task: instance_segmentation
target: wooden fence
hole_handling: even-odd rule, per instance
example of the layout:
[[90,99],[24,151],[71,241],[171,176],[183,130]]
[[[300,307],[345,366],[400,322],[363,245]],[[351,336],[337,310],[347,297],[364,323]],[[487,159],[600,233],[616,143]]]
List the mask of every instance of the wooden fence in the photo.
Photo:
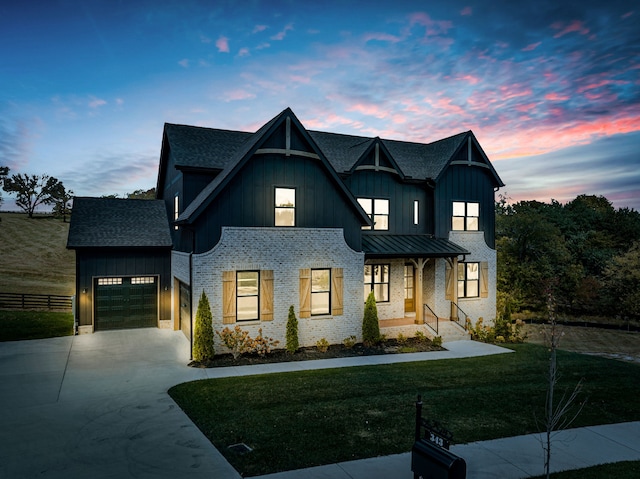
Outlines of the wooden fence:
[[72,296],[54,295],[22,294],[18,293],[0,293],[0,308],[7,309],[14,309],[64,311],[72,311]]

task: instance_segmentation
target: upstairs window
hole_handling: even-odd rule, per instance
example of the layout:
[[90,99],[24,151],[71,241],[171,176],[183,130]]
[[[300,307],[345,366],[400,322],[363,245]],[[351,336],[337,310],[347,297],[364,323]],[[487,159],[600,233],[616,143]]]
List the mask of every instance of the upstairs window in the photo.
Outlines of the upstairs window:
[[473,202],[453,202],[453,207],[452,230],[459,231],[479,231],[479,203]]
[[[367,214],[372,220],[374,224],[373,227],[374,230],[389,230],[389,199],[359,198],[358,199],[359,203]],[[363,226],[362,230],[370,230],[371,226]]]
[[[176,194],[174,197],[174,221],[178,221],[177,220],[179,216],[179,196]],[[178,230],[178,225],[175,225],[173,229]]]
[[419,223],[419,202],[418,200],[414,200],[413,215],[413,219],[414,225],[418,225]]
[[296,190],[292,188],[275,188],[275,226],[295,226],[295,197]]

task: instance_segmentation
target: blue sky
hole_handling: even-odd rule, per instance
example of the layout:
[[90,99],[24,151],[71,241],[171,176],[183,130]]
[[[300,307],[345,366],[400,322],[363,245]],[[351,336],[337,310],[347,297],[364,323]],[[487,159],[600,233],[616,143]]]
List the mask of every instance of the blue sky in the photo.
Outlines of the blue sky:
[[568,201],[580,194],[604,195],[618,207],[640,208],[640,9],[636,1],[606,0],[514,2],[506,0],[392,1],[157,1],[27,0],[0,3],[0,165],[10,166],[12,173],[46,173],[59,179],[79,196],[126,193],[155,186],[164,122],[253,131],[289,106],[308,129],[423,142],[433,141],[472,129],[506,185],[501,191],[516,201],[530,199]]

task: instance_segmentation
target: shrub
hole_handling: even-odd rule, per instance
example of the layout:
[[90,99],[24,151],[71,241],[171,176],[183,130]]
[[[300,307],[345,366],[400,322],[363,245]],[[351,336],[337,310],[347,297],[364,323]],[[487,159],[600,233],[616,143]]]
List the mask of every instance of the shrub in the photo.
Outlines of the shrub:
[[435,336],[432,341],[432,345],[435,347],[441,347],[443,342],[442,337],[438,336]]
[[352,335],[347,338],[346,337],[343,341],[344,346],[348,349],[352,349],[355,345],[357,340],[356,336]]
[[263,337],[261,327],[258,331],[258,336],[254,339],[251,338],[248,332],[236,325],[232,331],[227,326],[220,332],[216,332],[226,347],[231,350],[234,360],[244,354],[254,353],[263,356],[271,352],[271,348],[277,346],[280,342],[269,337]]
[[241,329],[237,324],[233,330],[230,330],[227,326],[220,332],[216,332],[224,344],[231,352],[235,360],[242,354],[251,351],[253,341],[250,337],[248,332]]
[[286,349],[290,354],[294,354],[299,348],[298,329],[298,322],[294,311],[294,307],[292,304],[289,309],[288,318],[286,328]]
[[197,307],[193,344],[193,349],[192,353],[194,361],[205,361],[213,359],[214,355],[214,336],[212,322],[212,315],[208,298],[203,290]]
[[328,351],[329,345],[328,341],[324,338],[322,338],[316,342],[316,346],[317,348],[320,352],[325,353]]
[[471,321],[467,318],[467,328],[473,339],[476,340],[489,343],[523,343],[527,335],[523,335],[521,330],[523,325],[521,320],[512,321],[508,313],[503,316],[499,316],[494,322],[494,326],[484,325],[482,317],[477,320],[475,327],[471,325]]
[[399,333],[396,339],[399,344],[403,344],[406,343],[407,339],[402,333]]
[[426,336],[423,331],[419,330],[417,330],[415,334],[415,338],[419,341],[422,342],[426,340]]
[[369,295],[365,304],[362,330],[363,336],[363,341],[366,346],[372,346],[380,342],[381,339],[375,297],[373,291]]

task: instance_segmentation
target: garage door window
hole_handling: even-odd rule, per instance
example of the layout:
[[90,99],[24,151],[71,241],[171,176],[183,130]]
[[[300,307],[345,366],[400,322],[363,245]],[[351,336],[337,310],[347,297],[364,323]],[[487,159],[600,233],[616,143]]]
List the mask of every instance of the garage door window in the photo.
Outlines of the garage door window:
[[131,280],[131,284],[154,284],[155,282],[155,277],[132,277]]
[[122,283],[122,278],[99,278],[98,280],[98,284],[99,286],[108,285],[121,285]]

